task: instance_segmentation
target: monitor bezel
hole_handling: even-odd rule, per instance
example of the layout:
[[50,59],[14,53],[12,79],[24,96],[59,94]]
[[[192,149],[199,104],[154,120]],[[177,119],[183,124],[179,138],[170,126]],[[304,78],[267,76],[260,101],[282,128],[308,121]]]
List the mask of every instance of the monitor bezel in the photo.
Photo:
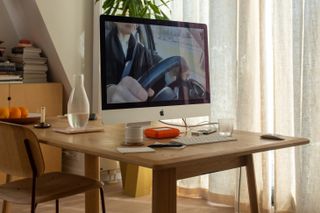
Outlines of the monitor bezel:
[[[132,109],[136,108],[157,107],[176,106],[187,105],[210,104],[210,83],[209,66],[208,43],[207,28],[206,24],[200,23],[184,22],[178,21],[160,20],[150,19],[131,17],[118,16],[104,15],[100,15],[100,47],[101,69],[100,73],[101,73],[100,79],[101,85],[101,100],[102,110]],[[206,80],[206,93],[205,98],[190,100],[186,103],[184,100],[180,100],[159,102],[148,102],[122,103],[107,103],[106,75],[106,73],[102,71],[106,69],[105,56],[105,22],[105,21],[143,24],[169,26],[200,29],[204,30],[204,49]]]

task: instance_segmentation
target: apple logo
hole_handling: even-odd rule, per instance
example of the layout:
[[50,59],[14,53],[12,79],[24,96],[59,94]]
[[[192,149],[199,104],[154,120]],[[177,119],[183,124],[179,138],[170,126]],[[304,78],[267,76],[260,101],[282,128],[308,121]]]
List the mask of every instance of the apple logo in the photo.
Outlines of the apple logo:
[[164,110],[162,110],[164,109],[160,110],[160,116],[164,116]]

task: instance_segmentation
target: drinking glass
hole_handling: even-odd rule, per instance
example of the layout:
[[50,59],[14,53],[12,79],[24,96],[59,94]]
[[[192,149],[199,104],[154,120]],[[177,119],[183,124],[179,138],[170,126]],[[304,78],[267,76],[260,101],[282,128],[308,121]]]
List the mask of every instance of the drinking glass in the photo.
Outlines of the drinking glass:
[[218,131],[220,135],[225,136],[232,136],[233,128],[233,119],[218,119]]

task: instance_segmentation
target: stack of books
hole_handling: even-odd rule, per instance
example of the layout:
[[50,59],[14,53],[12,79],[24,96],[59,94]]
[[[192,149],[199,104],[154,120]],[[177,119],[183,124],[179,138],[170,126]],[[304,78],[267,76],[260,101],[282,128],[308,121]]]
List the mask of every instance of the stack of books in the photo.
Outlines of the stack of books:
[[[6,60],[5,56],[4,53],[5,55],[5,50],[6,48],[2,46],[0,46],[0,62],[5,62]],[[4,42],[0,40],[0,45]]]
[[[16,70],[16,68],[15,63],[12,63],[8,61],[5,53],[5,47],[0,46],[0,79],[0,83],[22,83],[22,72]],[[0,45],[4,42],[2,41],[0,41]]]
[[11,62],[15,62],[17,71],[21,71],[23,74],[23,82],[26,83],[40,83],[47,82],[47,73],[48,69],[47,62],[47,58],[43,56],[42,55],[42,50],[39,48],[31,46],[23,47],[25,46],[20,46],[12,48],[12,54],[8,56],[8,57]]
[[23,78],[23,74],[21,71],[17,71],[16,68],[15,63],[12,63],[8,61],[4,62],[0,62],[0,83],[22,83]]

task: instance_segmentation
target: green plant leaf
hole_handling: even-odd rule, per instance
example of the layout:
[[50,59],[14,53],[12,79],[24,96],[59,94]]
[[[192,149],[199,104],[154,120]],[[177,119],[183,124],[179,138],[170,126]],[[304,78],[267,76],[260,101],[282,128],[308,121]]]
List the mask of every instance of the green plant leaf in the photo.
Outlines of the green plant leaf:
[[130,4],[128,5],[129,11],[129,16],[134,16],[134,12],[135,10],[132,4]]
[[162,18],[162,19],[167,20],[169,20],[168,16],[162,11],[161,10]]
[[144,7],[140,13],[140,17],[145,17],[146,13],[147,13],[147,9],[148,9],[146,6],[145,9]]
[[116,2],[117,2],[115,7],[113,7],[113,9],[111,13],[111,15],[115,15],[119,8],[121,1],[122,0],[116,0]]
[[103,9],[106,10],[111,7],[111,9],[113,5],[115,1],[116,0],[105,0],[102,6]]
[[129,9],[129,5],[130,1],[128,0],[129,1],[125,1],[123,4],[123,10],[122,15],[125,16]]
[[[167,15],[161,10],[162,5],[163,6],[169,8],[168,3],[173,0],[160,0],[161,4],[159,5],[156,4],[155,0],[103,0],[103,5],[102,7],[104,11],[104,14],[111,15],[119,15],[126,16],[128,15],[134,17],[154,18],[159,19],[168,19]],[[95,0],[98,1],[100,0]]]
[[151,2],[149,0],[148,4],[150,7],[155,13],[156,14],[161,14],[159,8]]
[[104,14],[109,15],[111,14],[111,10],[114,8],[110,7],[109,8],[105,10]]
[[164,6],[168,8],[169,10],[170,8],[168,4],[168,3],[172,1],[166,1],[166,2],[163,0],[159,0],[163,3],[162,4],[157,6],[159,7]]

